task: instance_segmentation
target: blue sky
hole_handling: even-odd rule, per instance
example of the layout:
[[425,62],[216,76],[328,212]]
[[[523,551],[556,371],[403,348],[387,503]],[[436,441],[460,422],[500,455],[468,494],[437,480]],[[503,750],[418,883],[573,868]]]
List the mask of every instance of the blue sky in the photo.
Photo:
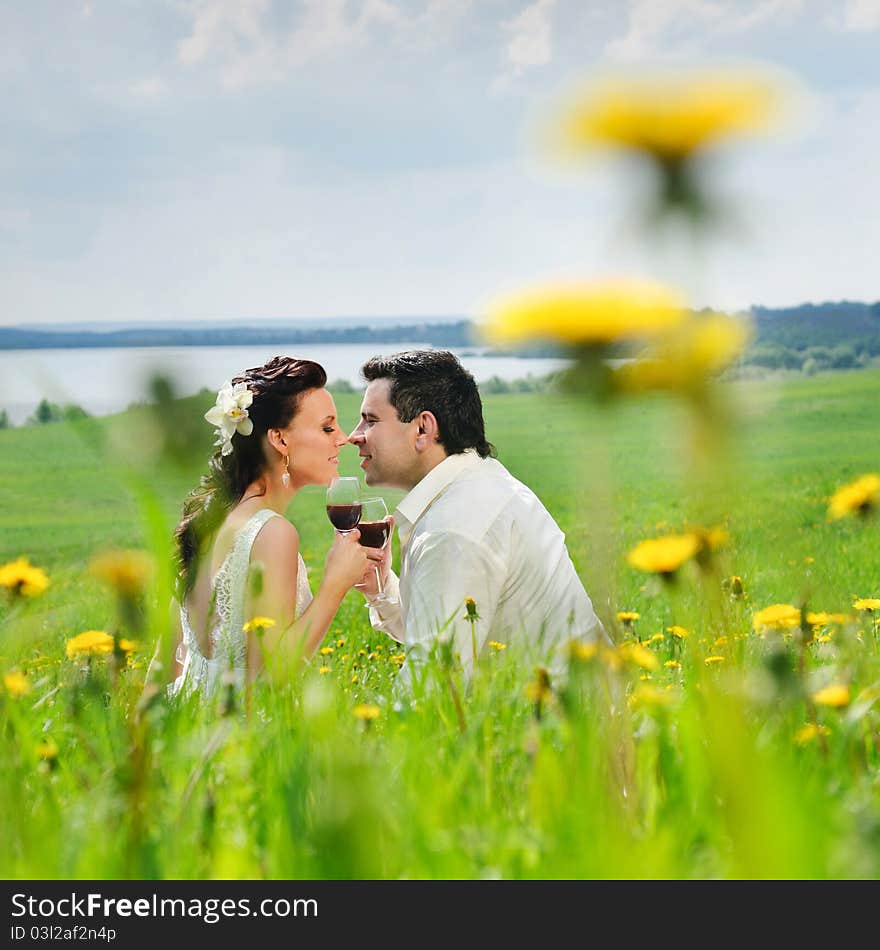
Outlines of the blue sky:
[[[629,273],[683,281],[694,304],[732,308],[840,299],[878,300],[876,250],[880,229],[880,0],[624,0],[33,0],[0,0],[0,323],[292,319],[357,315],[478,314],[491,296],[550,277],[591,277]],[[760,63],[788,71],[805,91],[800,117],[782,134],[730,148],[716,180],[739,224],[702,246],[699,257],[675,241],[640,241],[629,225],[639,183],[613,162],[593,162],[576,169],[555,168],[538,154],[528,131],[573,83],[609,68]]]

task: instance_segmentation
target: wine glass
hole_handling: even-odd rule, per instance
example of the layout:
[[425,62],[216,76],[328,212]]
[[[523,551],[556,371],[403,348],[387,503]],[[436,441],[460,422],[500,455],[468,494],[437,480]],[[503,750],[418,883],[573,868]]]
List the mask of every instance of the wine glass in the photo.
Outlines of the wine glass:
[[358,524],[361,518],[361,492],[359,478],[350,476],[341,476],[334,479],[328,486],[326,496],[326,508],[329,520],[340,533],[345,535],[351,532]]
[[[362,511],[359,526],[360,536],[359,541],[361,545],[376,549],[384,549],[388,543],[390,535],[390,523],[388,510],[384,499],[380,497],[371,497],[362,499]],[[376,576],[378,594],[373,598],[373,602],[388,602],[389,598],[384,591],[380,572],[378,566],[374,565],[374,569]]]

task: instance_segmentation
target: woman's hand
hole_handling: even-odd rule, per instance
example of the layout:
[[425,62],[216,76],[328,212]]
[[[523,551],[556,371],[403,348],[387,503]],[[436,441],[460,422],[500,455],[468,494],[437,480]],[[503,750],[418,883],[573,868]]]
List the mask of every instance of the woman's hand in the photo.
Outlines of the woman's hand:
[[359,544],[360,531],[356,528],[347,534],[337,533],[333,544],[328,552],[325,563],[324,583],[329,585],[341,595],[362,578],[370,565],[367,549]]

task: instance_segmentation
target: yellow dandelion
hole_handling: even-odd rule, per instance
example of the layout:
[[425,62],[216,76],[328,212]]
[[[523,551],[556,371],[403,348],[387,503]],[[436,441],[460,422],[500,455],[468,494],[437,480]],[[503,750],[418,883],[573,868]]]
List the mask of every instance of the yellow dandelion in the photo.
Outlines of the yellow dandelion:
[[276,625],[276,621],[270,617],[264,616],[256,616],[247,621],[243,626],[243,631],[247,633],[253,632],[261,635],[266,630]]
[[832,625],[844,625],[851,619],[848,615],[840,613],[814,612],[806,612],[806,620],[809,625],[815,628],[819,628]]
[[667,632],[671,633],[673,637],[680,640],[687,639],[690,635],[689,631],[681,625],[673,625],[666,628]]
[[682,666],[681,662],[673,660],[669,660],[664,662],[664,667],[669,669],[680,670]]
[[795,606],[788,604],[774,604],[757,612],[753,617],[752,624],[754,629],[759,632],[766,629],[774,629],[781,630],[790,629],[799,625],[801,621],[801,610]]
[[702,387],[708,378],[715,376],[738,359],[745,349],[753,334],[752,326],[746,318],[729,316],[724,314],[692,316],[673,330],[660,336],[635,359],[620,366],[614,373],[614,384],[619,391],[636,393],[654,391],[680,392]]
[[704,658],[704,662],[706,666],[716,665],[725,662],[726,658],[720,655],[712,655]]
[[492,640],[487,642],[489,646],[493,651],[500,652],[507,648],[507,644]]
[[663,642],[665,638],[663,633],[657,633],[648,639],[647,642],[648,645],[658,642]]
[[105,552],[93,558],[90,564],[90,573],[103,581],[125,596],[135,596],[144,590],[151,576],[153,566],[150,557],[142,550],[113,550]]
[[742,597],[744,594],[744,587],[742,578],[738,575],[732,575],[726,582],[732,596],[736,598]]
[[121,638],[118,642],[118,649],[125,654],[130,654],[138,651],[139,645],[138,641],[128,640],[130,639]]
[[402,652],[398,654],[393,654],[389,656],[389,661],[399,667],[403,664],[406,658],[406,654]]
[[639,683],[627,701],[631,708],[652,707],[667,707],[673,704],[676,698],[674,694],[667,690],[645,683]]
[[865,515],[880,503],[880,474],[870,473],[863,476],[837,490],[830,499],[827,514],[828,520],[836,520],[851,514]]
[[331,672],[331,668],[328,666],[321,666],[318,671],[320,675],[325,675]]
[[319,651],[320,654],[325,656],[333,654],[335,651],[333,647],[328,646],[322,647]]
[[341,647],[345,645],[346,641],[346,637],[341,637],[337,639],[336,644],[337,647]]
[[21,698],[27,695],[31,692],[31,684],[26,675],[18,671],[13,670],[3,674],[3,684],[6,691],[11,697],[16,699]]
[[866,611],[871,612],[876,610],[880,610],[880,599],[876,598],[855,598],[853,604],[853,608],[860,611]]
[[676,572],[682,565],[696,554],[699,544],[696,535],[690,533],[682,535],[673,535],[642,541],[634,548],[628,552],[626,559],[631,566],[642,571],[670,576]]
[[513,296],[502,298],[490,305],[485,333],[493,342],[514,343],[537,338],[556,340],[575,345],[604,345],[622,339],[650,335],[681,321],[685,312],[684,301],[676,291],[656,283],[631,280],[616,280],[603,282],[562,284],[536,288]]
[[659,660],[656,654],[646,648],[634,643],[624,643],[619,646],[617,651],[621,659],[625,662],[649,671],[653,671],[659,668]]
[[350,685],[357,685],[359,681],[357,676],[356,675],[352,677],[350,681]]
[[772,80],[769,74],[753,71],[716,69],[711,71],[667,71],[634,75],[609,75],[595,82],[564,110],[559,145],[569,153],[598,148],[626,149],[643,153],[662,163],[680,162],[724,138],[764,131],[771,127],[779,112],[781,88],[778,80]]
[[640,618],[640,613],[633,611],[620,611],[616,614],[618,621],[624,624],[630,624]]
[[798,746],[803,746],[814,740],[819,736],[826,736],[830,735],[830,729],[826,726],[813,723],[808,723],[803,726],[795,733],[794,741]]
[[358,704],[353,708],[352,712],[355,717],[361,720],[368,721],[372,721],[378,718],[380,714],[380,709],[377,705],[369,704]]
[[39,758],[48,761],[56,759],[59,753],[59,748],[56,743],[50,740],[46,740],[38,744],[35,750]]
[[589,661],[596,657],[598,653],[598,644],[594,641],[587,642],[580,640],[574,639],[569,642],[569,655],[571,659],[583,662]]
[[825,687],[817,691],[812,694],[812,701],[818,705],[835,708],[840,708],[848,705],[850,701],[850,690],[848,685],[840,683],[836,683]]
[[548,671],[542,667],[537,667],[536,672],[535,679],[528,684],[525,689],[526,698],[540,706],[544,702],[552,697],[552,691],[550,683],[550,677]]
[[49,580],[44,571],[31,565],[26,557],[21,557],[0,567],[0,586],[8,588],[14,595],[19,595],[31,598],[41,595],[49,587]]
[[66,644],[66,654],[69,659],[86,656],[95,656],[111,654],[114,649],[114,638],[106,632],[98,630],[88,630],[68,640]]

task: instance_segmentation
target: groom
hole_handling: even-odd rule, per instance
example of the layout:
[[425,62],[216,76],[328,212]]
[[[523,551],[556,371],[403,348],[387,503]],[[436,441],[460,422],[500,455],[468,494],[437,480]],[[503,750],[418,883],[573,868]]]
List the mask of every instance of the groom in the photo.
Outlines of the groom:
[[370,359],[361,369],[368,384],[361,407],[361,421],[348,440],[358,447],[367,485],[385,485],[408,491],[395,512],[401,551],[400,578],[390,571],[390,552],[382,562],[385,590],[392,602],[376,603],[367,587],[372,625],[407,646],[408,664],[420,665],[441,630],[452,636],[466,676],[471,675],[475,651],[465,598],[473,598],[478,619],[474,621],[477,662],[488,641],[500,642],[555,670],[564,664],[564,646],[571,638],[608,640],[567,552],[562,531],[534,493],[510,474],[494,457],[494,447],[486,441],[481,401],[475,381],[451,352],[415,350]]

